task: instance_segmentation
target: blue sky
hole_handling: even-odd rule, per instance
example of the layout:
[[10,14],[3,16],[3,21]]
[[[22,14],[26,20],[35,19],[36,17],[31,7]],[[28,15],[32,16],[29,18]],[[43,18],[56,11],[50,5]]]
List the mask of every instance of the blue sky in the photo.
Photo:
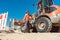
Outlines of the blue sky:
[[[30,11],[30,14],[34,13],[36,10],[36,6],[33,7],[32,4],[36,4],[39,0],[0,0],[0,13],[7,12],[8,10],[8,20],[11,18],[15,18],[19,20],[22,20],[25,14],[25,11],[28,10]],[[54,4],[55,4],[60,6],[60,0],[56,1],[58,0],[54,0]]]
[[37,0],[0,0],[0,13],[2,13],[8,11],[9,16],[7,17],[10,18],[15,18],[21,20],[22,20],[26,10],[29,10],[30,12],[30,14],[34,12],[35,11],[35,7],[32,6],[33,3],[37,2]]

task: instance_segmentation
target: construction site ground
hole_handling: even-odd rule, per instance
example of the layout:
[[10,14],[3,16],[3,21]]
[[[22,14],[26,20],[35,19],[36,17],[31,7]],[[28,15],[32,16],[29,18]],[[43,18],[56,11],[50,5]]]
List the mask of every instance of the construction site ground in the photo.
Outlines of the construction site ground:
[[0,40],[60,40],[60,33],[8,33],[10,34],[6,33],[0,33]]
[[[56,30],[60,28],[57,28],[53,27],[56,29],[54,31],[52,28],[51,32],[45,33],[21,33],[21,32],[9,33],[4,32],[0,33],[0,40],[60,40],[60,33],[57,32],[60,30]],[[55,32],[55,33],[54,34],[54,32]]]

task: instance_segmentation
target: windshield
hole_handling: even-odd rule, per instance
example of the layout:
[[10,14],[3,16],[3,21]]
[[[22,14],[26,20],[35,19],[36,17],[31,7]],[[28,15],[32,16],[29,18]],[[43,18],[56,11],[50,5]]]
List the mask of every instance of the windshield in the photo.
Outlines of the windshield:
[[51,0],[41,0],[38,2],[38,6],[39,4],[43,7],[49,6],[53,5],[53,1]]
[[47,0],[48,2],[48,6],[49,6],[53,5],[53,1],[51,0]]

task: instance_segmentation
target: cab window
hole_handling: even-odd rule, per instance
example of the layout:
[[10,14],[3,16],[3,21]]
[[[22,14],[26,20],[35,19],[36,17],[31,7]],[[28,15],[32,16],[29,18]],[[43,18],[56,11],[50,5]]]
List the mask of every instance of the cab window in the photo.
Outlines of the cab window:
[[46,13],[50,13],[58,9],[54,7],[46,7],[45,10]]

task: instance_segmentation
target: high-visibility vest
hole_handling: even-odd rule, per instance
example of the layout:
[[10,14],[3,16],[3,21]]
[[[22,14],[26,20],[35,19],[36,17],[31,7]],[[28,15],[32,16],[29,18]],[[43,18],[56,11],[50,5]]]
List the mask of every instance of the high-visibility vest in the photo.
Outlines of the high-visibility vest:
[[29,20],[28,21],[32,20],[32,17],[30,15],[26,14],[25,19],[25,21]]

